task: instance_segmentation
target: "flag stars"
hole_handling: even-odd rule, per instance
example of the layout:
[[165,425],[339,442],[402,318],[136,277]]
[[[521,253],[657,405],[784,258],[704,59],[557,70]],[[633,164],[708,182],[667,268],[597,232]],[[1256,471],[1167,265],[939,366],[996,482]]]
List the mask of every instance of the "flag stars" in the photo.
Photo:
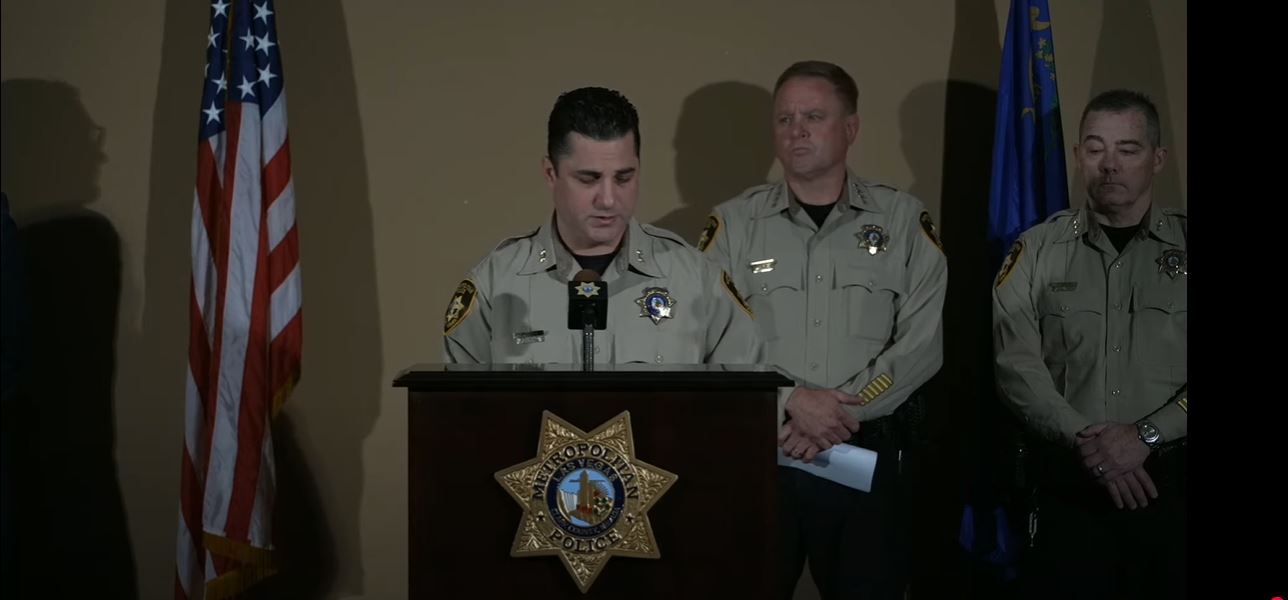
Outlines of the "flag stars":
[[225,11],[230,4],[222,1],[224,0],[220,0],[212,5],[212,8],[215,12],[215,17],[223,16],[227,16]]
[[254,82],[249,81],[243,76],[243,82],[237,86],[242,95],[242,99],[254,96],[253,86]]
[[218,47],[217,43],[217,39],[221,34],[214,32],[213,25],[208,34],[208,47]]
[[275,43],[270,41],[267,32],[262,38],[256,37],[255,39],[258,45],[257,50],[263,51],[267,55],[269,54],[269,50],[271,47],[276,45]]
[[263,4],[255,5],[256,12],[255,19],[261,19],[266,25],[268,21],[268,16],[275,14],[269,10],[267,6],[267,1]]
[[248,30],[245,35],[239,38],[245,43],[244,50],[249,50],[255,45],[256,37]]
[[227,82],[225,77],[222,74],[218,79],[213,82],[217,87],[217,93],[223,92],[227,87]]
[[202,111],[206,116],[206,124],[219,121],[219,116],[222,111],[223,110],[216,107],[212,100],[210,107]]
[[263,83],[267,86],[271,85],[271,79],[278,77],[278,75],[271,73],[271,65],[262,69],[258,69],[259,75],[258,83]]

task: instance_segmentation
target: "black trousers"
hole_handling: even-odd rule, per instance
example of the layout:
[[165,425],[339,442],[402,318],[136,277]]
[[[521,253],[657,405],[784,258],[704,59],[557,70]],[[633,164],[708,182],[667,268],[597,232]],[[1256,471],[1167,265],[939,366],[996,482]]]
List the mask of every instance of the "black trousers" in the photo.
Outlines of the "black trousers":
[[806,560],[822,599],[901,599],[907,581],[909,545],[900,525],[904,520],[900,495],[899,456],[897,447],[862,444],[860,440],[859,445],[879,452],[871,493],[861,492],[789,467],[778,467],[779,521],[779,599],[791,599]]
[[1147,508],[1116,508],[1106,490],[1082,471],[1078,463],[1070,459],[1075,451],[1064,449],[1043,461],[1046,475],[1036,491],[1037,523],[1034,545],[1021,564],[1021,598],[1062,599],[1186,599],[1186,539],[1185,446],[1178,446],[1151,455],[1144,467],[1158,489],[1160,498],[1151,500]]

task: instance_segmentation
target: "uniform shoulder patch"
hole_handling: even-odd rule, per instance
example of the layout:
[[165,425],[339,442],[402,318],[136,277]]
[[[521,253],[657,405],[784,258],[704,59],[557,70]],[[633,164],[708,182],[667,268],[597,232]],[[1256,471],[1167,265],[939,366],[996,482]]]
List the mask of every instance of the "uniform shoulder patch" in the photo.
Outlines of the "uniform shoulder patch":
[[936,228],[928,211],[922,211],[919,220],[923,231],[929,240],[943,253],[945,252],[943,244],[937,235]]
[[459,284],[450,302],[445,315],[444,335],[450,334],[471,313],[477,297],[477,288],[471,280],[466,279]]
[[715,213],[711,213],[708,217],[697,244],[697,249],[704,253],[714,240],[719,231],[722,223]]
[[727,271],[722,271],[722,284],[725,289],[748,316],[754,318],[754,313],[751,308],[746,302],[736,288],[734,281]]
[[1024,249],[1024,244],[1022,239],[1017,239],[1013,244],[1006,257],[996,277],[995,288],[999,288],[1007,279],[1012,272],[1020,257]]

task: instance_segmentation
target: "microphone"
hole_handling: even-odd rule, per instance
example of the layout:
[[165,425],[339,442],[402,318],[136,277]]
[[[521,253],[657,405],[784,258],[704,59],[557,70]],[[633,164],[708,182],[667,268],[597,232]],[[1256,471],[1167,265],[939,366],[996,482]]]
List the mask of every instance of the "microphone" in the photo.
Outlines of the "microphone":
[[585,371],[593,371],[594,359],[594,330],[605,330],[607,322],[608,285],[600,279],[600,275],[593,270],[583,269],[568,284],[568,329],[580,329],[583,333],[582,364]]

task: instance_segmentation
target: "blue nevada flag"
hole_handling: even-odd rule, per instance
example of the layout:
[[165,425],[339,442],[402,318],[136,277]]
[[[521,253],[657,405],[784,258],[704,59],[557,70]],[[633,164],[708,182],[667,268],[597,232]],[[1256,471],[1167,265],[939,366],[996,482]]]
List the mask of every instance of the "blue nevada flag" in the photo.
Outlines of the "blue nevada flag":
[[1055,212],[1068,208],[1067,182],[1055,63],[1053,37],[1047,0],[1012,0],[1003,51],[998,94],[989,207],[988,240],[990,244],[990,258],[999,265],[1004,253],[1021,233]]

